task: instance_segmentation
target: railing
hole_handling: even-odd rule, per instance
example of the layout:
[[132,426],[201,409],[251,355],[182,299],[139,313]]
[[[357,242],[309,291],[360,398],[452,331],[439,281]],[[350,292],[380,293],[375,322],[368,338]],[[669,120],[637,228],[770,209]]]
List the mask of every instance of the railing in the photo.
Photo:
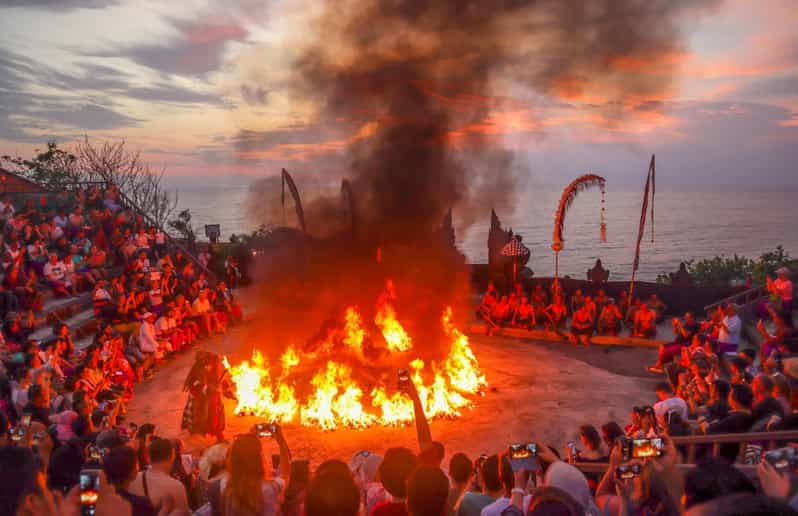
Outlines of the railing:
[[150,226],[155,227],[161,231],[165,236],[166,240],[172,245],[178,249],[204,272],[208,275],[209,280],[213,282],[217,281],[216,274],[203,264],[195,255],[179,242],[175,239],[156,221],[147,213],[139,207],[126,195],[122,192],[118,191],[120,198],[127,207],[136,213],[142,216]]
[[743,307],[768,295],[765,287],[755,287],[725,298],[704,307],[705,313],[718,308],[719,306],[727,304],[734,304]]
[[[740,464],[744,457],[745,449],[749,443],[764,443],[763,450],[770,450],[785,442],[798,442],[798,431],[779,431],[773,432],[683,436],[670,438],[675,446],[687,447],[687,454],[683,463],[676,464],[681,469],[688,470],[695,467],[696,448],[702,446],[711,445],[711,456],[719,456],[721,444],[739,444],[740,448],[735,467],[748,474],[755,475],[755,466]],[[573,465],[585,473],[603,473],[609,468],[609,463],[578,462]]]

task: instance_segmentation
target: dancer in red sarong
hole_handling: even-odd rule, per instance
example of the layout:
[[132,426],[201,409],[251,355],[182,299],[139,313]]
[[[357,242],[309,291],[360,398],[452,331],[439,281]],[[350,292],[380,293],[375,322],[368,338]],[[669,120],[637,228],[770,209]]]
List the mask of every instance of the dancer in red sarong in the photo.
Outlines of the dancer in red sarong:
[[219,356],[213,353],[199,352],[194,363],[184,383],[184,388],[189,394],[183,414],[181,428],[186,429],[192,434],[213,435],[222,441],[225,424],[225,416],[222,395],[235,400],[233,384],[230,380]]

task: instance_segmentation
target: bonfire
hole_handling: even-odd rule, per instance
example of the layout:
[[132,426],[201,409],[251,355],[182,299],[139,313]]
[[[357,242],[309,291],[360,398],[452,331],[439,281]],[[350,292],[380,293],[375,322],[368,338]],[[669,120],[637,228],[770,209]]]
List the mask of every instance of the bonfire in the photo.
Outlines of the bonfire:
[[[487,381],[470,346],[468,337],[455,326],[451,307],[444,308],[439,322],[449,350],[443,361],[426,363],[414,354],[413,340],[398,319],[395,304],[396,296],[393,284],[389,281],[383,294],[378,298],[373,327],[378,335],[371,335],[358,308],[353,306],[347,308],[339,326],[318,346],[309,350],[300,350],[292,346],[285,350],[273,367],[259,350],[253,351],[251,358],[232,366],[225,356],[224,363],[236,387],[238,400],[235,413],[241,415],[254,415],[271,422],[292,423],[329,430],[343,427],[361,429],[376,425],[399,426],[413,422],[413,404],[409,397],[397,388],[397,369],[407,369],[419,395],[423,408],[428,418],[454,418],[473,405],[473,399],[484,391]],[[379,339],[385,346],[374,345]]]

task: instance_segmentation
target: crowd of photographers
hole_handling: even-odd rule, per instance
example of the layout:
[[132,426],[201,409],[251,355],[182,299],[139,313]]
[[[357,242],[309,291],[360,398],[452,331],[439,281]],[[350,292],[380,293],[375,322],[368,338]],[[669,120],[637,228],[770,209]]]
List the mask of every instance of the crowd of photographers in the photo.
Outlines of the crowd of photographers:
[[[321,457],[293,458],[284,432],[278,424],[257,424],[251,431],[192,454],[184,453],[181,441],[160,436],[152,424],[103,429],[81,439],[63,439],[36,420],[23,427],[21,438],[12,442],[6,432],[0,439],[0,515],[149,515],[246,516],[506,516],[561,515],[794,514],[798,504],[794,486],[796,462],[795,447],[764,453],[752,479],[722,456],[704,458],[686,472],[678,466],[684,456],[669,434],[669,427],[657,429],[657,404],[644,410],[623,429],[616,423],[605,424],[600,432],[590,425],[579,428],[579,442],[570,442],[561,450],[541,442],[509,443],[505,450],[489,450],[474,458],[447,448],[433,438],[412,382],[400,385],[414,401],[419,448],[393,447],[376,451],[359,451],[347,462]],[[583,474],[577,467],[594,461],[601,464],[596,473]]]

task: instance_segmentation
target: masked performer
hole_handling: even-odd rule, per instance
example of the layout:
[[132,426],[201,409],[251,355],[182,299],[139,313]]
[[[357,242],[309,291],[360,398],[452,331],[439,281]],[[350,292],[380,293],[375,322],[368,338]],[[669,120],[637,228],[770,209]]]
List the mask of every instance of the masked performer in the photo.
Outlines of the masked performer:
[[222,395],[235,400],[233,384],[230,380],[219,356],[213,353],[199,352],[185,381],[184,388],[189,394],[182,418],[181,428],[186,429],[192,434],[213,435],[222,441],[225,425],[225,416]]

